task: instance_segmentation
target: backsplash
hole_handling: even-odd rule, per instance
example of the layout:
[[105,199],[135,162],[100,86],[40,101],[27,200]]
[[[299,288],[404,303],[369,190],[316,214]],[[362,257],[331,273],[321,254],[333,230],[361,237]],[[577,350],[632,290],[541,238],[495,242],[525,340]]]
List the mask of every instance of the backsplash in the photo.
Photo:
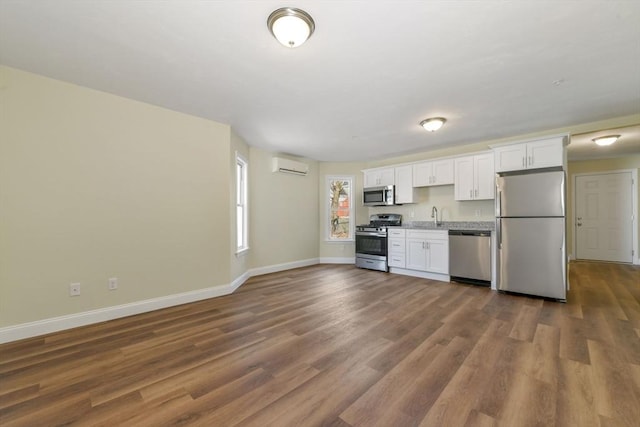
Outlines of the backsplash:
[[373,214],[388,213],[398,213],[403,215],[403,222],[420,221],[428,221],[432,220],[431,213],[433,205],[438,209],[438,221],[493,221],[495,218],[495,200],[464,201],[454,201],[454,185],[447,185],[445,186],[427,187],[417,188],[415,194],[419,203],[392,206],[376,207],[369,207],[369,215]]

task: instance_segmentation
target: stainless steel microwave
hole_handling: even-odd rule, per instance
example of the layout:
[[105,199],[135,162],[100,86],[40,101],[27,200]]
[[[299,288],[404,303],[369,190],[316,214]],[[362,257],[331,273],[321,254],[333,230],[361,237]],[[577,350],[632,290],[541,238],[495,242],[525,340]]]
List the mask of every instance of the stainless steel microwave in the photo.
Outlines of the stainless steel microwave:
[[363,193],[363,205],[368,206],[386,206],[395,204],[395,188],[392,184],[388,186],[372,187],[364,188]]

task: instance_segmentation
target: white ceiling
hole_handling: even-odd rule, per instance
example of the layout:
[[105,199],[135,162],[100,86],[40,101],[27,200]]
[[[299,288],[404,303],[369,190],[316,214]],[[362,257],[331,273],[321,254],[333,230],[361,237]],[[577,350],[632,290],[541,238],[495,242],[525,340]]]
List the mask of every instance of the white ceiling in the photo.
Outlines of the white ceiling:
[[[28,71],[229,124],[252,146],[327,161],[362,161],[513,136],[640,113],[640,1],[616,1],[364,1],[226,1],[0,0],[0,63]],[[317,29],[306,44],[296,49],[283,48],[270,34],[265,23],[271,11],[284,6],[300,7],[313,15]],[[428,133],[417,125],[422,119],[434,116],[448,117],[447,125],[435,133]]]

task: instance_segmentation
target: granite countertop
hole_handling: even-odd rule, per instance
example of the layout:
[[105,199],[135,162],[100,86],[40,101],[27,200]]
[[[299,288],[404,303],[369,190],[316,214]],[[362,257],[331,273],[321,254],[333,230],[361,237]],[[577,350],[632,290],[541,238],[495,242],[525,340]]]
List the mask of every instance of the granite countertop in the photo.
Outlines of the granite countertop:
[[391,228],[413,229],[436,230],[468,230],[489,231],[493,231],[495,228],[495,221],[444,221],[439,223],[440,225],[436,227],[433,221],[408,221],[403,223],[403,225],[399,227],[388,227]]

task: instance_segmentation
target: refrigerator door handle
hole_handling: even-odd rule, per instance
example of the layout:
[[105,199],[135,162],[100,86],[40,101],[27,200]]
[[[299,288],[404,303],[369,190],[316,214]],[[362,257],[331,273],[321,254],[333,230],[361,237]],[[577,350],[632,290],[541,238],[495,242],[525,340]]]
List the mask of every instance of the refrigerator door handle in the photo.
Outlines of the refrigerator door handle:
[[498,218],[496,230],[497,232],[497,241],[498,249],[501,250],[502,248],[502,232],[501,228],[502,228],[501,220],[499,219]]
[[498,190],[497,193],[497,198],[496,215],[497,217],[501,217],[501,208],[502,194],[501,190]]

